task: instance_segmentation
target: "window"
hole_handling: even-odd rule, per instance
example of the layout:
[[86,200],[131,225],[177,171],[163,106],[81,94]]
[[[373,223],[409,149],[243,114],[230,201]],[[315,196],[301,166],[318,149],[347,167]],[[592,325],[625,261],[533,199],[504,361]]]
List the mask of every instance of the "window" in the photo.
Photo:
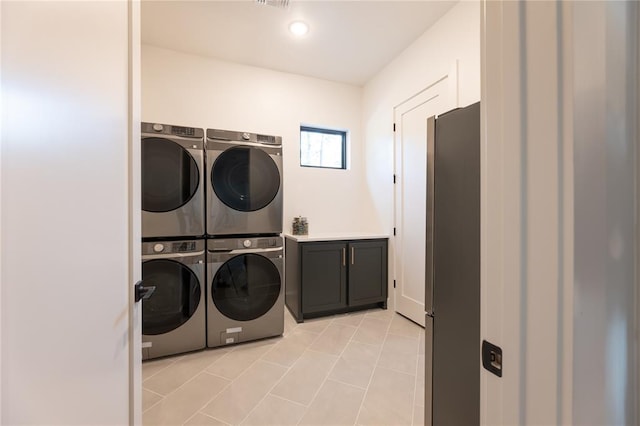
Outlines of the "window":
[[301,126],[300,131],[300,166],[342,169],[346,169],[346,131],[341,131]]

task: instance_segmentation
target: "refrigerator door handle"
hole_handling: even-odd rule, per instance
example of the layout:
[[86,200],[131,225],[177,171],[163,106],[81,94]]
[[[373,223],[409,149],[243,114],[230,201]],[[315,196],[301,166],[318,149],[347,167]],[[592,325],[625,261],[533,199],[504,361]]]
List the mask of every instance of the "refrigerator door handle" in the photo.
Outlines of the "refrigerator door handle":
[[426,238],[425,287],[425,310],[429,315],[433,315],[434,311],[433,301],[434,269],[433,250],[434,246],[434,191],[435,187],[434,183],[435,131],[436,122],[435,115],[427,119],[427,174],[426,215]]

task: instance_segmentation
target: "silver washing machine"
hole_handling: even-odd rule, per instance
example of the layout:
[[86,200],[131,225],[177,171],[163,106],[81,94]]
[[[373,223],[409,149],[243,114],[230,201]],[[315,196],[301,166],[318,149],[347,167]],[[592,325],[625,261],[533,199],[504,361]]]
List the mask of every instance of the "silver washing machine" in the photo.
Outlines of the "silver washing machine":
[[214,347],[259,339],[283,334],[284,326],[283,239],[277,235],[273,237],[217,239],[207,239],[207,283],[208,287],[207,308],[207,347]]
[[151,297],[143,300],[142,311],[142,337],[143,359],[148,359],[206,348],[206,323],[205,240],[180,240],[182,241],[152,242],[142,243],[142,276],[145,287],[155,286],[155,290]]
[[207,169],[207,234],[211,236],[242,235],[276,235],[282,232],[283,213],[282,184],[282,137],[222,130],[207,129],[206,151]]
[[204,129],[160,124],[142,123],[141,157],[142,175],[142,238],[194,237],[203,236],[205,232],[204,217],[204,171]]

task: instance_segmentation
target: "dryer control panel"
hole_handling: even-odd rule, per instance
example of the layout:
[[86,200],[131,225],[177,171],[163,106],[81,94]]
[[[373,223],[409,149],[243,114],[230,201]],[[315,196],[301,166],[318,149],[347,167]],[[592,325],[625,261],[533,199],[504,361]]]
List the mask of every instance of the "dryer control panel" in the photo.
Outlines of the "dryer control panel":
[[141,125],[141,132],[147,136],[154,135],[173,135],[185,138],[204,139],[204,129],[158,123],[151,123],[143,122]]

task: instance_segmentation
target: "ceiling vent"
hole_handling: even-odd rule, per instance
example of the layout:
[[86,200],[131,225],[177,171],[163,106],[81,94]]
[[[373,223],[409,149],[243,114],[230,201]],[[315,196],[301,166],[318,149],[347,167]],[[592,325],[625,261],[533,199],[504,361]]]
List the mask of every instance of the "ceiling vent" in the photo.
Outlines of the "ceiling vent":
[[262,5],[271,6],[282,9],[287,9],[289,5],[289,0],[255,0],[258,4]]

